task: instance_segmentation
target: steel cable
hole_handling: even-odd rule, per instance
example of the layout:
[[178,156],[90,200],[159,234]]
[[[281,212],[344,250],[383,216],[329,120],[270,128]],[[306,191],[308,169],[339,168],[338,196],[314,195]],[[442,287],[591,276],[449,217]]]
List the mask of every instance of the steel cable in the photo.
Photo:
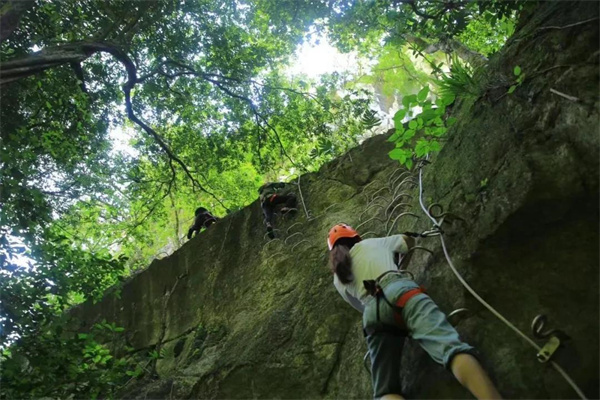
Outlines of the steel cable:
[[[443,251],[448,264],[456,277],[465,288],[486,308],[501,321],[521,337],[538,352],[541,350],[541,347],[509,321],[482,298],[465,280],[455,267],[448,252],[444,239],[443,231],[439,236]],[[424,204],[423,197],[422,169],[424,165],[422,162],[419,166],[419,203],[426,216],[433,222],[435,227],[441,228],[440,224],[428,211]],[[585,395],[569,375],[555,362],[550,360],[551,365],[558,371],[574,390],[581,399],[587,399]],[[430,157],[428,154],[426,160]]]

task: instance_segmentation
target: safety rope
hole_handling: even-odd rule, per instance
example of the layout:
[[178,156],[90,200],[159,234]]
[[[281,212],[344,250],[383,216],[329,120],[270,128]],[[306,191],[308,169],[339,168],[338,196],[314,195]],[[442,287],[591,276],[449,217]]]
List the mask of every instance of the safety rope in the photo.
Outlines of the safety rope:
[[[444,233],[441,229],[441,222],[432,216],[424,204],[423,197],[423,187],[422,178],[423,168],[428,162],[429,155],[428,153],[426,159],[419,162],[419,202],[422,209],[425,214],[433,223],[436,228],[440,230],[439,237],[445,257],[453,273],[464,287],[485,307],[494,315],[522,338],[539,353],[542,348],[509,321],[482,298],[465,280],[455,267],[448,252],[444,238]],[[550,360],[551,365],[558,371],[574,390],[580,398],[585,400],[586,396],[569,375],[555,362]]]
[[300,182],[301,175],[298,175],[298,180],[297,184],[300,197],[306,216],[307,220],[311,219],[310,218],[310,215],[306,207],[302,193]]

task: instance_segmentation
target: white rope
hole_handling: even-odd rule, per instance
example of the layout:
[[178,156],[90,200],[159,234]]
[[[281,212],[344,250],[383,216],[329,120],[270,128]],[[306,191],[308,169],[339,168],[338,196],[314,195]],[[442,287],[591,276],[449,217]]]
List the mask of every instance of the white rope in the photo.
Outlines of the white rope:
[[303,208],[305,212],[307,220],[308,219],[310,219],[310,217],[304,201],[301,189],[300,182],[300,175],[298,175],[298,184],[297,182],[298,189],[303,207]]
[[[459,281],[476,299],[501,321],[521,337],[538,352],[541,350],[541,347],[509,321],[482,298],[465,280],[455,267],[451,259],[444,240],[443,233],[441,230],[439,236],[444,254],[449,266]],[[563,377],[575,391],[581,399],[586,399],[585,395],[573,380],[558,364],[553,361],[549,361],[552,365]],[[440,224],[428,211],[424,204],[423,197],[422,170],[423,163],[419,167],[419,202],[423,211],[429,218],[433,222],[436,227],[440,228]],[[427,159],[430,157],[427,154]]]

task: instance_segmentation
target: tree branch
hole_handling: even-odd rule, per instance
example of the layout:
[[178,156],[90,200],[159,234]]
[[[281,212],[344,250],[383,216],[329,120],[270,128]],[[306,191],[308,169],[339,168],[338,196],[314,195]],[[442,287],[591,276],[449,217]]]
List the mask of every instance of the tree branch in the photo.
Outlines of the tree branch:
[[411,8],[415,14],[423,18],[430,19],[437,19],[442,16],[444,12],[449,8],[446,6],[441,9],[435,14],[429,14],[425,12],[420,11],[417,7],[415,1],[416,0],[398,0],[397,3],[406,4],[408,4]]
[[273,132],[280,147],[284,156],[296,167],[302,169],[299,165],[297,165],[287,152],[282,142],[279,134],[277,130],[269,123],[267,118],[260,113],[258,111],[252,100],[247,97],[233,93],[230,89],[225,87],[221,82],[207,78],[204,79],[215,84],[216,86],[229,95],[235,98],[237,98],[248,103],[252,111],[256,117],[260,118],[267,127]]
[[[262,120],[265,125],[273,132],[284,156],[296,167],[302,169],[288,154],[281,140],[279,133],[257,109],[251,99],[245,96],[235,93],[222,82],[215,78],[230,80],[240,84],[242,81],[236,78],[228,77],[220,75],[200,72],[189,66],[180,62],[173,60],[168,60],[161,63],[151,72],[138,78],[137,82],[145,80],[157,74],[170,78],[186,75],[192,75],[203,79],[211,83],[231,97],[236,98],[247,103],[250,107],[253,114]],[[169,64],[175,65],[185,70],[183,71],[171,74],[162,71],[162,67]]]
[[104,52],[110,54],[125,67],[128,79],[123,88],[125,95],[127,116],[133,122],[139,126],[150,136],[155,140],[170,159],[169,165],[173,174],[176,173],[171,161],[177,162],[195,186],[215,199],[225,210],[229,211],[222,201],[211,192],[204,188],[193,176],[183,161],[177,157],[159,134],[135,115],[131,100],[131,91],[138,81],[137,69],[130,57],[116,45],[104,43],[84,42],[77,42],[43,50],[21,59],[8,62],[0,65],[0,85],[27,76],[40,72],[46,69],[69,63],[79,63],[98,52]]

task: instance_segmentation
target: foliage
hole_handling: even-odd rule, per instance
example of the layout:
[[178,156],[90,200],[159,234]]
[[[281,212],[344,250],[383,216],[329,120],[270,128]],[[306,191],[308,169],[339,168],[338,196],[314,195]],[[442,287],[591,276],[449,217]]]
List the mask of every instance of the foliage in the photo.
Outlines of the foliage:
[[104,322],[94,325],[89,333],[76,333],[65,330],[59,321],[33,336],[24,337],[20,348],[2,350],[0,357],[2,365],[2,384],[0,388],[0,398],[8,399],[21,398],[113,398],[120,385],[124,384],[129,377],[139,373],[138,369],[133,369],[132,363],[124,358],[116,358],[109,348],[102,343],[119,335],[123,328]]
[[515,18],[513,14],[499,16],[488,11],[471,20],[462,32],[456,37],[460,42],[464,43],[467,47],[488,57],[499,51],[508,38],[514,33],[515,27]]
[[7,257],[3,253],[3,267],[0,273],[0,298],[2,302],[1,338],[4,345],[18,337],[32,335],[57,318],[70,304],[74,294],[84,294],[86,298],[95,299],[101,298],[105,289],[115,284],[123,273],[125,259],[121,257],[115,258],[106,249],[96,252],[91,252],[79,247],[75,247],[68,238],[49,227],[44,233],[48,240],[35,249],[43,254],[36,257],[35,264],[21,265],[12,257]]
[[[460,37],[469,41],[469,45],[480,43],[483,45],[476,46],[477,50],[485,49],[483,43],[495,48],[494,43],[498,43],[502,40],[495,37],[498,31],[494,28],[496,21],[507,22],[514,17],[514,12],[522,7],[524,1],[502,1],[498,0],[465,2],[453,2],[422,0],[418,1],[380,1],[358,2],[338,2],[331,8],[332,12],[327,17],[326,24],[331,36],[341,49],[346,50],[358,48],[366,52],[384,36],[387,41],[397,44],[402,44],[411,41],[411,35],[430,41],[437,41]],[[511,29],[508,25],[503,31],[509,34]],[[486,29],[478,29],[484,25]],[[476,21],[475,25],[469,26]]]
[[376,112],[373,110],[367,110],[363,115],[361,119],[362,126],[366,129],[369,130],[381,125],[382,122],[381,119],[376,116]]
[[506,93],[511,94],[515,91],[517,87],[521,86],[521,85],[525,79],[525,75],[522,71],[520,66],[515,66],[513,73],[515,75],[516,79],[515,84],[511,85]]
[[386,44],[376,53],[372,55],[376,57],[377,62],[370,70],[368,74],[363,74],[355,80],[348,83],[347,87],[352,88],[364,87],[366,85],[372,86],[375,92],[376,92],[380,108],[387,111],[393,106],[395,100],[403,94],[410,93],[415,93],[424,85],[428,83],[430,79],[429,75],[419,68],[408,55],[407,47],[401,47],[391,44]]
[[442,97],[477,97],[480,92],[480,84],[475,76],[481,73],[481,71],[464,63],[457,57],[453,55],[449,73],[442,75],[441,79],[437,80],[436,82],[439,88],[439,92]]
[[[399,110],[394,116],[395,132],[387,141],[395,143],[396,148],[389,152],[389,157],[412,169],[414,157],[420,158],[431,152],[438,151],[442,148],[438,140],[446,134],[448,127],[452,126],[457,120],[453,117],[445,118],[446,107],[453,103],[455,99],[453,95],[448,95],[438,98],[434,103],[428,99],[429,87],[425,86],[418,94],[405,96],[402,102],[404,108]],[[412,118],[405,125],[403,121],[407,116]],[[421,108],[421,112],[415,115],[415,108]]]

